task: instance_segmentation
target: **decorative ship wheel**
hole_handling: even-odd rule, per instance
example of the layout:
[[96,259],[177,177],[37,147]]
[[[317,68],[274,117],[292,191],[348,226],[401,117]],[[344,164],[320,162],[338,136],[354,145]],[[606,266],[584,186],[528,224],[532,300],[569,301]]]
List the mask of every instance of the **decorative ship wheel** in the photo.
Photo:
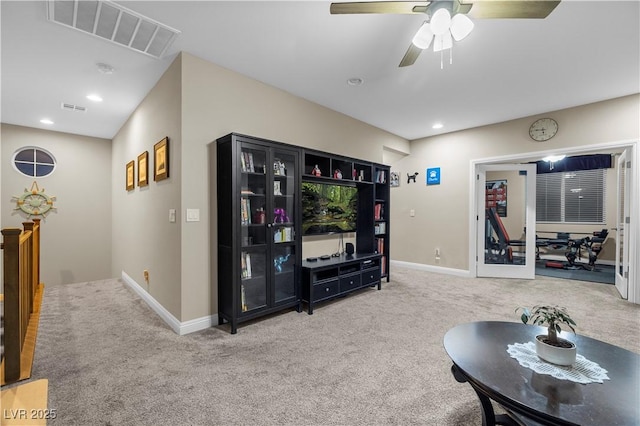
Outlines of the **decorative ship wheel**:
[[12,198],[16,200],[16,208],[13,210],[20,210],[27,214],[27,218],[34,216],[44,216],[55,208],[53,204],[55,200],[56,196],[49,196],[44,193],[45,189],[40,189],[38,186],[36,181],[34,181],[30,190],[25,188],[24,193],[19,196],[13,196]]

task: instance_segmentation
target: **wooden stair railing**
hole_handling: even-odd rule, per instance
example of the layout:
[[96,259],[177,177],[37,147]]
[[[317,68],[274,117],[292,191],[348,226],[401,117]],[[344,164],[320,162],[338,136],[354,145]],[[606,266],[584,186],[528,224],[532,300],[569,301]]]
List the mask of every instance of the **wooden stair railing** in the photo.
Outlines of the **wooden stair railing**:
[[0,371],[2,384],[12,383],[30,377],[44,284],[40,283],[40,219],[33,219],[33,222],[23,222],[24,230],[17,228],[10,228],[2,229],[3,240],[2,245],[3,252],[4,294],[4,357]]

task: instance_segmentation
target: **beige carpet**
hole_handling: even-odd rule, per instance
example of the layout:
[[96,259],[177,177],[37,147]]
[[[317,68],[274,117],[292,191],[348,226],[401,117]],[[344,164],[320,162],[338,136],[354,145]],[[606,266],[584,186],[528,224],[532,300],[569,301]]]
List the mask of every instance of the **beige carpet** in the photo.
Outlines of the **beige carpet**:
[[450,372],[451,363],[442,346],[443,334],[458,323],[480,320],[519,321],[514,311],[517,306],[559,302],[567,307],[578,324],[578,332],[640,353],[640,307],[619,299],[614,286],[542,277],[536,280],[470,279],[398,268],[392,270],[392,282],[383,284],[381,292],[370,288],[348,297],[317,306],[312,316],[292,310],[241,325],[236,336],[228,334],[228,325],[178,337],[123,283],[113,280],[49,287],[43,302],[33,378],[49,378],[49,407],[59,414],[49,425],[461,425],[481,425],[478,401],[470,386],[456,382]]

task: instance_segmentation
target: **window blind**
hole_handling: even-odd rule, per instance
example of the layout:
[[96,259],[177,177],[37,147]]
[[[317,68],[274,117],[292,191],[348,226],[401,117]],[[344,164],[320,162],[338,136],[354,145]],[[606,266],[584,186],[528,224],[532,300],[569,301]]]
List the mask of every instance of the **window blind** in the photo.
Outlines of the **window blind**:
[[567,172],[549,173],[537,175],[536,206],[537,222],[582,223],[605,223],[605,211],[604,207],[605,197],[605,187],[606,169],[593,169]]

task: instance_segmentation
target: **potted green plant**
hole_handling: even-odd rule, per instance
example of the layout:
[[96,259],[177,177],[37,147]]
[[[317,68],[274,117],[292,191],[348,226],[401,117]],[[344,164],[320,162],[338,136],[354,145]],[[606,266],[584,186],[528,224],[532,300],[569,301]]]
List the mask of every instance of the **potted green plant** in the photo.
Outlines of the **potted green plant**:
[[537,355],[542,359],[549,362],[560,365],[571,365],[575,363],[576,357],[576,345],[571,341],[558,337],[558,333],[562,332],[561,325],[565,325],[574,333],[576,324],[567,311],[566,308],[557,306],[536,305],[530,310],[525,307],[520,307],[516,308],[516,314],[519,310],[523,310],[520,319],[525,324],[530,323],[536,325],[547,326],[547,335],[537,335],[535,342]]

